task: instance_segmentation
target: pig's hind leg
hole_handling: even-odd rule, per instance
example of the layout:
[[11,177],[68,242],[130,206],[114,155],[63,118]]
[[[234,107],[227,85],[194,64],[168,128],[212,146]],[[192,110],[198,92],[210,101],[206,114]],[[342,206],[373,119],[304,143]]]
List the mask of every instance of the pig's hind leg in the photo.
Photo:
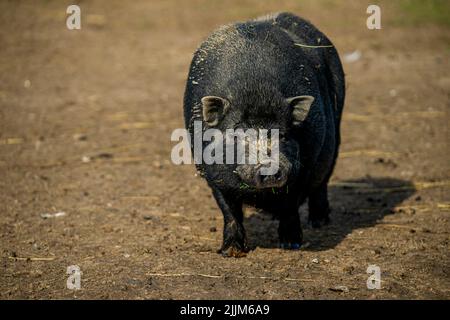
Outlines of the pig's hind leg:
[[328,200],[327,189],[327,182],[324,182],[321,186],[313,190],[309,196],[308,206],[309,208],[309,221],[313,228],[318,228],[329,223],[329,217],[330,209]]
[[299,249],[302,243],[303,236],[301,227],[300,216],[298,212],[298,204],[294,201],[284,201],[279,216],[280,221],[278,230],[280,245],[281,248],[295,250]]
[[242,202],[235,199],[229,199],[232,197],[226,197],[219,189],[213,189],[213,194],[222,212],[224,219],[223,241],[223,245],[217,252],[227,257],[243,257],[248,251],[246,233],[243,224],[243,219]]

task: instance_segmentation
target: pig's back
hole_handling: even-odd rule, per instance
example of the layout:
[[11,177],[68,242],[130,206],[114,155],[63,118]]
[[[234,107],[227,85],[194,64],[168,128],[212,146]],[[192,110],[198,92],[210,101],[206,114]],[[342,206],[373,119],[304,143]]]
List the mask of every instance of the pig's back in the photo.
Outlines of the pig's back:
[[[328,38],[310,23],[290,13],[280,13],[259,18],[255,20],[242,23],[237,23],[224,26],[212,33],[202,44],[195,53],[192,61],[186,88],[184,106],[185,123],[188,129],[194,120],[201,120],[201,111],[200,98],[206,95],[233,96],[233,91],[240,88],[234,84],[241,81],[240,86],[257,79],[273,82],[269,85],[277,86],[286,97],[297,95],[300,90],[303,94],[320,95],[327,94],[334,105],[335,119],[338,125],[340,121],[344,98],[344,76],[337,52]],[[317,83],[326,83],[326,92],[315,92],[321,85],[306,86],[305,79],[312,81],[316,79]]]
[[337,50],[329,39],[324,34],[308,21],[293,14],[284,12],[261,17],[255,20],[270,23],[277,26],[288,34],[296,47],[300,47],[307,56],[313,61],[318,63],[317,68],[327,81],[330,98],[333,103],[336,114],[337,125],[338,129],[343,109],[345,97],[345,78],[342,66]]

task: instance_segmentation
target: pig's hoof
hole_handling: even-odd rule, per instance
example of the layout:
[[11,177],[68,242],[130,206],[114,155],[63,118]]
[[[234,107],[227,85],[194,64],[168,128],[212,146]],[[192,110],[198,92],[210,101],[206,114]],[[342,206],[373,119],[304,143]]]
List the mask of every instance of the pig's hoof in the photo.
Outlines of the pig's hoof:
[[284,242],[280,244],[280,248],[287,250],[299,250],[301,246],[301,244],[299,243],[284,243]]
[[218,250],[218,253],[225,257],[233,257],[238,258],[245,257],[247,254],[248,250],[244,249],[245,250],[236,247],[234,246],[229,246],[228,248],[224,249],[222,248]]

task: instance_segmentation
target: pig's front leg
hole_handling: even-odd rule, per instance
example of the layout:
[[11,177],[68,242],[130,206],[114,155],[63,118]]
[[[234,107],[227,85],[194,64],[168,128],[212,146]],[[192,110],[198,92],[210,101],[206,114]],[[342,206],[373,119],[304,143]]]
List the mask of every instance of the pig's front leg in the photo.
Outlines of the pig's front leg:
[[222,192],[216,189],[213,189],[213,194],[223,214],[224,220],[223,240],[223,244],[221,248],[218,252],[227,257],[243,257],[248,252],[246,234],[243,225],[243,219],[242,202],[227,198]]
[[290,202],[285,202],[282,209],[280,213],[280,219],[278,231],[279,235],[280,247],[284,249],[291,249],[295,250],[299,249],[302,243],[303,236],[300,219],[300,216],[298,212],[298,207],[295,201]]

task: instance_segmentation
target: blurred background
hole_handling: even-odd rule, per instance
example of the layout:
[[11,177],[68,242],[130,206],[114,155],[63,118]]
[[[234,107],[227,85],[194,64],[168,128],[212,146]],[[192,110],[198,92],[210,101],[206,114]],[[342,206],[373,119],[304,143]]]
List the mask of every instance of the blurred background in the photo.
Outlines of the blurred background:
[[[318,298],[450,298],[449,255],[449,102],[450,4],[444,0],[350,1],[248,1],[76,1],[0,1],[0,299],[28,298],[222,298],[285,299]],[[204,181],[196,176],[194,166],[173,166],[170,160],[172,130],[183,127],[182,98],[192,53],[211,31],[225,23],[248,20],[270,12],[290,11],[311,21],[335,43],[343,62],[348,88],[342,128],[342,148],[331,185],[332,225],[316,231],[307,226],[304,207],[301,212],[305,228],[305,243],[302,251],[290,252],[277,249],[277,222],[249,207],[245,222],[253,250],[245,259],[225,259],[215,253],[221,243],[222,217]],[[66,29],[66,8],[73,3],[81,7],[81,30]],[[381,266],[382,290],[367,290],[367,265]],[[368,30],[366,8],[373,3],[381,7],[381,30]],[[77,264],[83,273],[80,290],[68,290],[66,268]]]

